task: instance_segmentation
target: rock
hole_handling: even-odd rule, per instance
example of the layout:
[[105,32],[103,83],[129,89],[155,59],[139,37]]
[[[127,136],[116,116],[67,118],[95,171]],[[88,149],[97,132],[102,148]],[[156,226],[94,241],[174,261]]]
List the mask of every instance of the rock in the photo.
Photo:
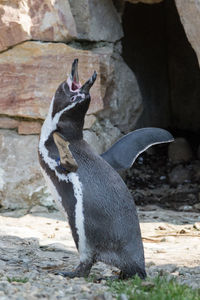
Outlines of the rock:
[[41,123],[37,122],[30,122],[24,121],[20,121],[18,127],[18,133],[21,134],[25,135],[34,134],[40,134],[41,128]]
[[84,123],[84,129],[90,129],[97,119],[94,115],[86,115]]
[[125,1],[135,4],[139,3],[150,4],[156,4],[161,2],[164,0],[125,0]]
[[[86,81],[93,73],[96,69],[98,76],[94,88],[91,89],[91,94],[92,100],[90,108],[88,112],[89,114],[97,112],[103,108],[103,100],[106,87],[101,87],[101,68],[99,55],[91,52],[75,49],[61,43],[52,43],[26,42],[0,54],[0,87],[1,91],[0,100],[0,114],[5,114],[8,116],[14,116],[44,119],[47,113],[53,95],[59,84],[66,79],[66,73],[70,73],[71,69],[71,64],[75,56],[79,58],[79,75],[82,82]],[[106,54],[103,58],[106,59]]]
[[176,6],[178,10],[179,16],[184,28],[188,39],[195,51],[198,59],[200,65],[200,42],[199,38],[200,34],[200,1],[198,0],[189,0],[191,1],[183,0],[175,0]]
[[134,128],[142,112],[142,99],[139,88],[137,80],[134,74],[128,66],[123,60],[120,56],[116,55],[115,60],[111,63],[113,63],[113,75],[111,78],[104,101],[106,110],[100,112],[101,118],[105,119],[109,119],[113,126],[118,128],[125,133],[129,131]]
[[[100,147],[98,152],[101,153],[109,148],[121,135],[121,134],[120,130],[116,127],[114,127],[110,121],[110,120],[105,118],[105,119],[100,122],[96,122],[92,128],[96,135],[99,142]],[[91,143],[90,143],[91,145],[93,144]]]
[[6,117],[1,117],[0,120],[0,128],[3,129],[14,129],[18,128],[19,122],[18,120],[13,119]]
[[[6,117],[0,117],[0,129],[18,129],[18,133],[27,135],[28,134],[39,134],[41,130],[41,124],[40,122],[22,121]],[[87,124],[90,125],[92,121],[89,120]]]
[[9,47],[27,40],[34,39],[32,40],[51,41],[59,41],[68,42],[77,36],[76,27],[70,8],[68,0],[57,0],[53,1],[49,0],[31,0],[19,1],[11,0],[9,1],[1,1],[0,8],[1,17],[0,22],[0,51],[7,49]]
[[198,204],[193,205],[193,208],[199,210],[200,212],[200,203],[196,203]]
[[128,300],[127,296],[125,295],[127,294],[120,294],[119,299],[120,300]]
[[168,156],[171,162],[175,164],[181,162],[188,162],[192,159],[193,155],[192,150],[189,144],[185,138],[183,138],[179,137],[181,138],[176,138],[173,143],[170,143],[168,149]]
[[[15,209],[20,209],[30,207],[34,205],[39,205],[44,203],[48,195],[43,177],[40,171],[37,154],[38,136],[19,136],[16,132],[7,130],[0,130],[0,150],[1,148],[0,157],[0,203],[4,208]],[[52,197],[51,199],[50,205],[53,205]]]
[[199,144],[197,151],[197,156],[200,161],[200,146]]
[[87,141],[87,143],[91,145],[95,152],[100,154],[101,153],[103,152],[103,146],[102,144],[95,133],[91,131],[87,130],[84,130],[83,134],[83,138]]
[[121,39],[123,35],[123,32],[119,16],[111,0],[100,0],[102,1],[95,0],[91,1],[87,0],[83,1],[77,0],[70,0],[71,10],[75,20],[79,40],[80,39],[92,41],[105,41],[114,42]]
[[193,226],[194,229],[198,231],[200,231],[200,223],[195,223]]
[[190,170],[185,167],[181,166],[183,165],[179,165],[175,167],[174,167],[171,172],[170,172],[168,176],[169,176],[169,180],[172,185],[183,184],[184,182],[188,182],[192,179],[191,178]]
[[[192,211],[193,207],[190,205],[185,205],[181,206],[177,209],[180,211],[187,211],[185,212],[189,211]],[[185,233],[184,229],[183,231],[180,231],[180,233]]]
[[48,213],[48,208],[40,205],[35,205],[37,206],[33,206],[30,211],[30,213],[34,214],[37,213]]

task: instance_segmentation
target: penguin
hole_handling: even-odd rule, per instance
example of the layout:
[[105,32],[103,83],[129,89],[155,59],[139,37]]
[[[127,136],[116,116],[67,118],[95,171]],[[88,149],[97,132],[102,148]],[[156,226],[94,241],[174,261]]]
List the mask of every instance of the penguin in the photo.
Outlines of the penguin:
[[144,253],[138,217],[134,201],[126,185],[117,171],[130,167],[138,155],[153,144],[168,142],[174,140],[169,132],[158,128],[146,128],[132,132],[119,140],[107,151],[101,155],[97,154],[83,138],[83,131],[84,119],[90,103],[90,96],[89,92],[96,79],[97,75],[95,71],[89,80],[81,86],[78,75],[78,58],[72,63],[71,74],[66,81],[62,82],[57,89],[51,103],[48,114],[41,129],[38,151],[41,169],[51,192],[60,209],[66,214],[75,244],[80,256],[80,264],[72,271],[59,272],[57,273],[70,278],[88,276],[94,263],[100,261],[116,267],[120,270],[120,278],[128,278],[137,275],[142,279],[146,277]]

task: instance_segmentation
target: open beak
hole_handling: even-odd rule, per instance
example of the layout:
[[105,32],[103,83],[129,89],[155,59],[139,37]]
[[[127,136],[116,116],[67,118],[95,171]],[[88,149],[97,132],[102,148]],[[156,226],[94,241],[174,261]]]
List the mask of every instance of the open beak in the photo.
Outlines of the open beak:
[[70,79],[71,79],[71,89],[74,91],[78,89],[83,93],[88,94],[90,89],[94,83],[96,79],[97,75],[96,71],[95,70],[93,74],[90,78],[81,88],[81,84],[79,83],[78,68],[78,59],[75,59],[72,64]]
[[80,91],[86,94],[88,94],[90,89],[94,83],[97,77],[97,74],[95,70],[93,74],[87,82],[86,80],[86,82],[80,89]]

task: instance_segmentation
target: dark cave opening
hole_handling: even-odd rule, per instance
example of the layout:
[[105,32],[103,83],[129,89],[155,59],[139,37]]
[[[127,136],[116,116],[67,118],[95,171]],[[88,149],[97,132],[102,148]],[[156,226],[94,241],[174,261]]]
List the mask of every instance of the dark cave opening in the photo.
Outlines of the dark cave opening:
[[[124,37],[122,42],[123,48],[123,57],[136,76],[143,100],[144,110],[137,124],[137,128],[153,126],[168,129],[175,137],[181,137],[191,149],[192,157],[176,162],[173,159],[174,152],[170,157],[168,145],[158,145],[150,152],[143,153],[135,163],[133,167],[126,175],[126,182],[134,197],[137,205],[155,204],[167,208],[192,211],[199,211],[200,191],[199,187],[200,177],[200,69],[196,55],[188,40],[175,5],[174,0],[165,0],[157,4],[150,5],[142,3],[133,4],[126,1],[123,14],[123,21]],[[177,154],[184,150],[188,153],[181,143],[175,149]]]
[[176,136],[184,135],[195,141],[199,140],[200,120],[199,112],[200,110],[200,70],[196,55],[187,38],[175,5],[174,0],[166,0],[158,4],[149,5],[141,3],[133,4],[126,2],[123,17],[123,27],[124,31],[123,46],[123,58],[136,75],[143,99],[144,110],[138,123],[137,127],[152,126],[157,126],[170,129]]

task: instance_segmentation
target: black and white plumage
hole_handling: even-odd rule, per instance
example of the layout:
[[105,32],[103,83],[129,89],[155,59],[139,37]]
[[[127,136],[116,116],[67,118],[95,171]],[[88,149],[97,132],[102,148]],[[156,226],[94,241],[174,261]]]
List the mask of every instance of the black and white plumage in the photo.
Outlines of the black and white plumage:
[[[78,77],[78,60],[74,60],[72,67],[71,76],[59,86],[52,100],[48,115],[42,127],[39,145],[39,159],[43,174],[53,196],[61,210],[67,215],[74,240],[80,256],[80,265],[72,272],[64,272],[63,275],[71,277],[88,275],[93,264],[98,261],[113,265],[119,268],[123,277],[129,277],[137,274],[142,278],[146,277],[144,258],[144,254],[138,218],[134,202],[131,195],[122,179],[115,170],[129,167],[134,161],[135,157],[151,145],[154,144],[172,141],[172,137],[168,132],[161,129],[144,129],[130,133],[119,141],[105,153],[100,156],[83,140],[83,130],[84,118],[90,103],[89,91],[96,78],[96,73],[81,87]],[[120,160],[120,168],[115,162]],[[121,158],[127,156],[129,160]],[[139,139],[141,143],[138,147]]]

